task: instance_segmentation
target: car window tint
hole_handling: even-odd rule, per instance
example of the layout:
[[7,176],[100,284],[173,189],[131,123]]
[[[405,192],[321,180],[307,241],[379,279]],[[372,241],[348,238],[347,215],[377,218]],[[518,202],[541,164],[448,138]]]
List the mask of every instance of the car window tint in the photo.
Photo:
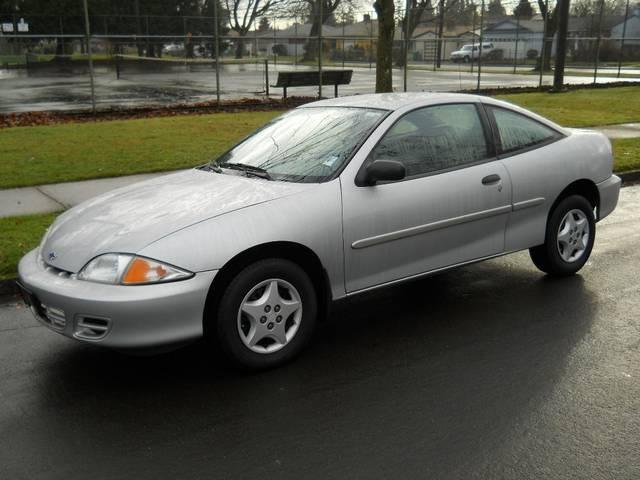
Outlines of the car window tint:
[[474,104],[453,104],[428,107],[408,113],[389,130],[373,151],[373,159],[395,160],[404,164],[408,176],[419,175],[472,163],[485,159],[488,155],[487,146],[481,122]]
[[545,142],[557,136],[556,132],[540,123],[525,116],[502,108],[492,108],[500,139],[502,152],[507,153],[531,147]]

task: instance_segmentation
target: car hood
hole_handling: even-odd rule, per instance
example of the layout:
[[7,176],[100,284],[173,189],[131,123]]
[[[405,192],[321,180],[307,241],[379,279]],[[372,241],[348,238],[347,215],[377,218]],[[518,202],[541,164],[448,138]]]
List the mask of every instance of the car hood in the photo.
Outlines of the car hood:
[[193,169],[134,184],[102,195],[81,204],[64,213],[54,222],[42,244],[43,259],[52,266],[70,272],[77,272],[90,260],[100,254],[112,252],[135,253],[156,240],[198,222],[240,209],[313,188],[313,184],[305,184],[271,181],[234,174],[220,174],[208,171]]

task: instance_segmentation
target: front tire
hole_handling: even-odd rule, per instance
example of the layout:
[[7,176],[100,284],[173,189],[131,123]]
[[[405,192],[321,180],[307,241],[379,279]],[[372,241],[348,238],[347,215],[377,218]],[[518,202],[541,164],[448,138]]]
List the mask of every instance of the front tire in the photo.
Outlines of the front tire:
[[596,229],[593,207],[585,198],[579,195],[573,195],[561,200],[551,213],[548,220],[544,244],[530,249],[530,255],[533,262],[541,271],[554,276],[565,276],[572,275],[579,271],[588,260],[594,244]]
[[317,321],[317,296],[313,284],[305,271],[296,264],[288,260],[274,258],[259,261],[245,268],[230,282],[221,299],[215,320],[217,341],[230,360],[240,367],[253,370],[274,367],[282,364],[297,356],[311,338]]

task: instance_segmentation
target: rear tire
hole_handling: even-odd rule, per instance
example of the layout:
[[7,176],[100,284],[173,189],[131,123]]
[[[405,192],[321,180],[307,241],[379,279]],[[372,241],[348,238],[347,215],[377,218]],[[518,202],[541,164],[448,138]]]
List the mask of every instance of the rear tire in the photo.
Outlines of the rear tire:
[[218,343],[228,358],[239,367],[254,370],[278,366],[296,357],[312,337],[318,316],[317,295],[309,277],[303,269],[289,260],[273,258],[259,261],[243,269],[228,285],[220,301],[215,320],[215,331]]
[[594,244],[596,229],[593,207],[585,198],[579,195],[572,195],[560,201],[551,213],[548,220],[545,237],[545,243],[529,250],[531,259],[538,269],[552,276],[565,276],[572,275],[579,271],[587,261],[589,257]]

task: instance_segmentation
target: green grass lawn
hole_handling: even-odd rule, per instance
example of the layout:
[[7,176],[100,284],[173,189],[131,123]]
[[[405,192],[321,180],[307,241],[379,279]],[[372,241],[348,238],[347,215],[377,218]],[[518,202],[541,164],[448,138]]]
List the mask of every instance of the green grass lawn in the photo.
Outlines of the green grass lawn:
[[86,123],[73,123],[49,126],[19,127],[0,130],[0,188],[6,188],[139,173],[170,170],[195,166],[218,156],[239,140],[280,113],[275,112],[262,112],[225,113]]
[[[197,165],[217,156],[250,132],[282,112],[260,112],[224,113],[112,121],[0,129],[0,188],[6,188],[185,168]],[[640,87],[620,87],[608,89],[584,89],[561,94],[531,93],[502,95],[498,97],[530,109],[563,125],[578,127],[640,121]],[[640,168],[637,140],[616,141],[616,170]]]
[[[21,256],[38,245],[48,225],[53,221],[57,214],[45,214],[16,217],[0,218],[0,259],[0,280],[17,277],[17,264]],[[613,141],[614,150],[616,158],[616,170],[621,172],[636,169],[640,166],[640,139],[622,139]]]
[[564,126],[575,127],[595,126],[620,123],[640,121],[640,86],[575,90],[560,94],[543,92],[537,93],[520,93],[495,96],[496,98],[508,101],[528,109],[548,118]]
[[42,215],[34,215],[15,217],[0,218],[0,250],[0,280],[11,278],[17,277],[17,265],[20,258],[26,253],[38,245],[47,228],[53,221],[57,214],[46,214]]
[[616,172],[622,172],[640,169],[640,138],[634,138],[630,139],[616,139],[612,141],[614,153],[615,163],[614,168]]

